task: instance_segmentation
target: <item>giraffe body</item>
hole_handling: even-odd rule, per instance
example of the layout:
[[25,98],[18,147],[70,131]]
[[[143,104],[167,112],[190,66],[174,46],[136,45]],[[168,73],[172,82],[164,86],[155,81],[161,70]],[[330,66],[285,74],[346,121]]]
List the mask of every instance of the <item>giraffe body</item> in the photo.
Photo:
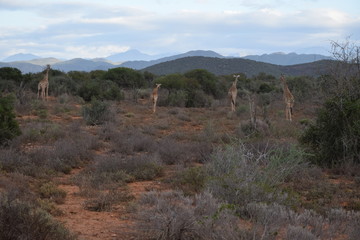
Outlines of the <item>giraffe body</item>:
[[280,79],[283,85],[283,96],[285,104],[285,116],[286,120],[292,121],[293,109],[294,104],[295,100],[294,96],[292,94],[289,89],[285,79],[284,76],[281,76]]
[[239,75],[234,75],[235,79],[233,83],[232,84],[232,85],[229,90],[228,93],[230,99],[231,105],[231,111],[235,112],[236,101],[237,95],[237,86],[236,86],[238,79],[241,76]]
[[48,74],[50,69],[50,65],[47,65],[46,72],[44,77],[38,84],[38,91],[37,96],[42,98],[42,100],[47,100],[48,95],[49,83],[48,78]]
[[160,88],[161,84],[156,84],[156,86],[153,90],[151,96],[152,101],[153,105],[153,113],[157,112],[156,111],[156,107],[158,96],[158,89]]

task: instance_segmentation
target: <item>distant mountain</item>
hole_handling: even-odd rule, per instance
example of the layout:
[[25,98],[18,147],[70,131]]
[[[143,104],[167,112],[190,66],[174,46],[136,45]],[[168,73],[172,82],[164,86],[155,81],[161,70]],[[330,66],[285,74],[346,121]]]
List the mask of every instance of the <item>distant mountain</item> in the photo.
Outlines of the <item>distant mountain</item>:
[[[266,54],[259,56],[247,56],[243,58],[235,58],[225,57],[213,51],[209,51],[197,50],[149,61],[128,61],[118,65],[113,64],[108,58],[84,59],[78,58],[64,61],[54,58],[38,58],[34,55],[22,54],[12,55],[13,59],[25,58],[31,58],[35,57],[35,59],[0,63],[0,67],[6,66],[15,67],[24,73],[33,73],[42,71],[46,64],[50,64],[52,68],[65,72],[72,71],[80,71],[107,70],[111,68],[122,67],[132,68],[138,70],[146,70],[154,73],[160,75],[177,72],[185,72],[191,69],[197,68],[206,69],[218,75],[229,74],[239,72],[243,72],[249,76],[261,72],[265,72],[276,76],[281,72],[285,73],[286,69],[280,66],[286,67],[289,63],[297,63],[312,62],[318,59],[325,59],[330,58],[325,56],[313,54],[298,54],[294,53],[286,54],[282,53]],[[315,69],[310,69],[315,65],[311,64],[306,66],[311,70],[298,66],[293,66],[292,72],[301,75],[301,73],[308,72],[315,75]],[[124,54],[130,57],[132,53],[140,57],[145,55],[136,50],[131,50]],[[266,61],[275,63],[273,64],[265,63]],[[315,67],[319,67],[317,63]],[[252,60],[246,58],[252,58]]]
[[331,57],[318,54],[301,54],[291,53],[287,54],[279,52],[277,53],[258,55],[250,55],[243,57],[243,58],[256,61],[274,64],[279,65],[291,65],[300,64],[318,61],[321,60],[329,60],[333,59]]
[[198,56],[207,57],[219,58],[223,58],[225,57],[213,51],[195,50],[197,51],[191,51],[181,54],[171,56],[149,61],[128,61],[121,64],[119,65],[122,67],[126,67],[136,69],[138,70],[141,69],[157,64],[164,62],[170,61],[186,57]]
[[139,61],[137,60],[147,61],[156,59],[156,56],[154,56],[142,53],[140,51],[133,49],[125,52],[116,54],[106,57],[106,59],[111,61],[115,63],[121,63],[127,61]]
[[19,69],[23,74],[28,73],[33,73],[40,72],[44,70],[43,66],[33,64],[26,62],[9,62],[11,63],[0,62],[0,68],[3,67],[10,67]]
[[62,62],[61,61],[61,60],[54,58],[37,58],[39,59],[35,59],[28,61],[23,61],[25,62],[33,64],[42,66],[46,66],[47,64],[52,65],[56,63]]
[[54,69],[66,72],[73,71],[85,71],[87,72],[95,70],[108,70],[109,68],[113,68],[117,66],[107,62],[97,61],[87,60],[80,58],[76,58],[70,60],[56,63],[51,66]]
[[142,69],[142,71],[147,71],[159,75],[165,75],[175,73],[183,73],[195,69],[204,69],[216,75],[227,75],[237,73],[243,73],[250,77],[263,72],[277,77],[283,74],[294,76],[308,75],[311,76],[318,76],[327,72],[332,61],[327,60],[317,61],[317,62],[288,66],[283,66],[260,62],[241,58],[222,58],[200,57],[187,57],[161,63]]
[[27,61],[39,58],[41,57],[32,54],[28,54],[20,53],[18,54],[12,55],[2,60],[5,62],[24,61]]

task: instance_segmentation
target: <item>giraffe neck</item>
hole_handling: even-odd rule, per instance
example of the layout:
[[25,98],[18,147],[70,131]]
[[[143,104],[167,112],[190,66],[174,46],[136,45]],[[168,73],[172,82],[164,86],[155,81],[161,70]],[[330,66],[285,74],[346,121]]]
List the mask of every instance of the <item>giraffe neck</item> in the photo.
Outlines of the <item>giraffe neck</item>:
[[47,70],[44,77],[43,82],[48,82],[48,75],[49,71],[47,68]]

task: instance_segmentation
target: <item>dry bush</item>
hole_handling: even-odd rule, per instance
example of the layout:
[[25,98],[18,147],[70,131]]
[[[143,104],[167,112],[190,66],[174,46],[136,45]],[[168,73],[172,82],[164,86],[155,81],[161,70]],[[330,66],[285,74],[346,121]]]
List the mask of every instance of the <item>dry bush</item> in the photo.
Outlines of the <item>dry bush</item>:
[[286,234],[285,239],[288,240],[317,240],[317,239],[313,234],[303,227],[301,226],[293,226],[289,225],[286,230]]
[[11,200],[4,194],[0,193],[0,239],[8,240],[17,239],[29,240],[38,239],[66,240],[75,239],[75,238],[68,230],[55,220],[46,212],[27,203],[17,200]]
[[121,156],[116,155],[110,156],[98,157],[94,163],[90,165],[84,170],[76,176],[74,180],[83,192],[87,192],[92,189],[112,189],[123,185],[127,182],[130,182],[136,180],[150,180],[161,175],[162,173],[162,167],[156,155],[151,155],[137,156],[130,158],[121,158]]
[[139,224],[137,228],[142,230],[140,238],[143,239],[201,239],[207,240],[216,239],[244,239],[245,231],[241,231],[238,227],[239,223],[236,217],[232,214],[230,209],[224,207],[209,193],[198,194],[194,198],[186,197],[180,192],[170,192],[150,192],[143,195],[139,202],[141,207],[138,212]]
[[117,152],[128,154],[133,154],[133,152],[154,152],[156,149],[157,145],[154,139],[151,137],[142,133],[138,130],[134,128],[131,128],[117,134],[114,138],[112,142],[113,144],[113,150]]
[[185,162],[190,160],[191,156],[191,150],[190,146],[184,143],[180,143],[173,139],[174,138],[167,137],[159,141],[159,145],[158,150],[161,160],[166,164],[170,165],[175,164],[182,164]]
[[89,199],[84,202],[84,208],[88,210],[101,212],[99,211],[111,211],[113,206],[119,203],[129,201],[133,199],[133,197],[126,188],[122,188],[124,189],[111,190],[107,192],[97,192],[93,197]]
[[58,188],[55,184],[51,182],[46,182],[48,183],[45,183],[40,186],[38,191],[41,198],[48,199],[52,200],[53,201],[58,204],[61,204],[65,202],[66,192],[63,190]]
[[199,193],[203,190],[205,186],[205,182],[207,177],[203,168],[204,167],[190,167],[176,173],[172,180],[172,184],[177,188],[182,190],[185,194],[189,195]]
[[352,237],[359,232],[358,228],[360,220],[360,214],[357,212],[352,212],[341,209],[330,209],[324,216],[310,210],[305,210],[299,213],[296,212],[285,206],[277,204],[249,203],[246,208],[249,218],[252,223],[251,231],[253,236],[257,236],[257,239],[276,239],[279,232],[283,229],[285,229],[286,239],[324,239],[322,240],[343,238],[344,236],[348,239],[357,239]]
[[101,126],[98,131],[99,139],[100,139],[104,141],[111,141],[115,139],[119,133],[117,129],[117,127],[114,122],[108,121],[101,125]]
[[162,175],[163,173],[163,167],[158,155],[159,154],[147,154],[145,155],[138,155],[131,158],[128,158],[122,162],[122,167],[126,173],[130,175],[136,180],[151,180]]
[[[33,165],[43,170],[42,174],[54,172],[58,172],[69,173],[72,168],[79,167],[85,162],[89,161],[93,158],[93,154],[90,150],[97,144],[96,139],[87,135],[78,135],[71,138],[70,137],[61,139],[55,142],[51,148],[44,146],[40,148],[34,150],[28,154],[30,160]],[[38,168],[33,170],[39,172],[33,172],[34,176],[41,173]]]
[[25,202],[34,202],[35,200],[35,194],[31,191],[30,182],[31,178],[20,173],[14,172],[13,173],[9,173],[5,175],[5,174],[0,177],[0,188],[4,190],[5,193],[6,192],[8,200],[13,200],[18,199]]
[[200,163],[205,163],[209,161],[214,150],[214,147],[212,143],[208,142],[194,142],[190,144],[191,151],[194,161]]
[[21,152],[15,147],[7,149],[0,149],[0,168],[7,172],[18,172],[29,176],[40,177],[44,177],[58,172],[69,173],[72,168],[80,166],[85,162],[90,160],[93,158],[93,154],[90,150],[95,148],[98,146],[98,142],[96,138],[90,135],[79,132],[65,134],[65,136],[55,141],[50,141],[51,145],[46,145],[39,147],[33,148],[25,152]]
[[212,160],[206,164],[206,168],[207,174],[211,177],[207,184],[208,188],[212,191],[215,196],[228,202],[239,206],[244,206],[251,202],[273,202],[286,203],[288,196],[280,191],[279,185],[285,182],[288,177],[297,173],[298,170],[304,167],[304,153],[298,149],[292,147],[288,152],[281,149],[270,149],[263,152],[250,149],[243,144],[239,144],[227,145],[222,149],[218,149],[212,156]]
[[23,173],[27,172],[27,168],[32,164],[28,157],[25,155],[13,149],[0,149],[0,169],[6,172],[16,172]]
[[22,134],[13,140],[11,146],[20,149],[21,146],[28,143],[46,143],[53,142],[62,138],[66,137],[66,133],[67,133],[66,129],[62,126],[58,124],[45,122],[30,122],[23,125],[21,131],[22,129]]

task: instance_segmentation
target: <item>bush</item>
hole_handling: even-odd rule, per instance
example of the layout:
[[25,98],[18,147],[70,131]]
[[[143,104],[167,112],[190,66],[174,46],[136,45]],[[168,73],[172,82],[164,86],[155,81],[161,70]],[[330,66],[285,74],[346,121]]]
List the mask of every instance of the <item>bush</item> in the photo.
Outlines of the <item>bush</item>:
[[44,211],[29,204],[16,200],[10,200],[4,195],[0,193],[0,239],[7,240],[19,239],[30,240],[35,239],[44,240],[48,239],[55,240],[66,240],[75,239],[75,237],[70,234],[68,230],[64,228],[61,224],[52,219],[50,215]]
[[174,183],[175,187],[179,188],[186,194],[192,194],[199,193],[204,189],[205,185],[206,177],[207,177],[203,168],[204,167],[193,167],[180,171],[182,172],[176,174],[175,178],[173,181],[173,185]]
[[209,178],[207,185],[214,195],[214,196],[236,205],[240,208],[251,202],[274,202],[285,203],[287,198],[278,187],[289,177],[304,167],[304,153],[296,148],[284,149],[265,149],[265,151],[255,151],[240,143],[226,146],[225,149],[219,149],[212,154],[212,159],[206,165],[206,171]]
[[311,124],[301,137],[300,140],[304,145],[309,147],[314,154],[316,163],[327,166],[333,166],[343,163],[347,161],[351,162],[360,163],[360,99],[342,98],[337,98],[337,97],[327,101],[319,112],[315,124]]
[[90,105],[83,106],[82,111],[83,118],[85,119],[87,125],[99,125],[110,119],[110,112],[108,108],[108,104],[102,101],[93,98],[91,101]]
[[76,177],[76,182],[82,189],[86,190],[86,188],[103,189],[111,189],[114,187],[124,185],[124,183],[133,181],[134,180],[150,180],[162,175],[162,167],[157,159],[156,155],[137,156],[132,158],[128,158],[124,159],[117,155],[99,158],[91,165]]
[[169,137],[162,139],[159,143],[159,154],[162,161],[166,164],[170,165],[175,164],[179,164],[183,163],[187,160],[189,159],[189,152],[190,148],[186,149],[188,147],[183,143],[179,143],[175,140]]
[[93,211],[101,212],[102,211],[111,211],[113,205],[121,202],[125,202],[130,200],[133,199],[133,196],[129,194],[129,191],[125,189],[120,189],[122,190],[111,190],[108,192],[98,192],[96,196],[92,198],[85,201],[84,204],[85,209]]
[[14,98],[12,95],[8,95],[8,96],[0,98],[0,145],[4,144],[8,141],[21,134],[21,132],[18,124],[16,120],[15,119],[15,115],[13,111],[14,105]]
[[120,133],[113,134],[111,135],[114,151],[122,153],[131,154],[135,151],[136,152],[154,152],[156,149],[156,143],[153,138],[140,132],[139,130],[130,128],[132,129],[127,129]]
[[242,231],[237,227],[238,225],[237,219],[226,206],[220,203],[209,193],[205,193],[197,195],[193,198],[183,196],[182,192],[172,192],[162,192],[164,193],[154,192],[145,193],[139,201],[141,208],[138,214],[140,220],[138,229],[142,230],[140,240],[145,238],[162,240],[175,239],[191,239],[208,240],[225,239],[229,240],[242,239],[241,236]]
[[59,204],[62,203],[64,203],[66,195],[66,192],[63,190],[58,188],[54,183],[50,182],[43,184],[39,189],[39,193],[41,198],[46,198],[50,199]]

